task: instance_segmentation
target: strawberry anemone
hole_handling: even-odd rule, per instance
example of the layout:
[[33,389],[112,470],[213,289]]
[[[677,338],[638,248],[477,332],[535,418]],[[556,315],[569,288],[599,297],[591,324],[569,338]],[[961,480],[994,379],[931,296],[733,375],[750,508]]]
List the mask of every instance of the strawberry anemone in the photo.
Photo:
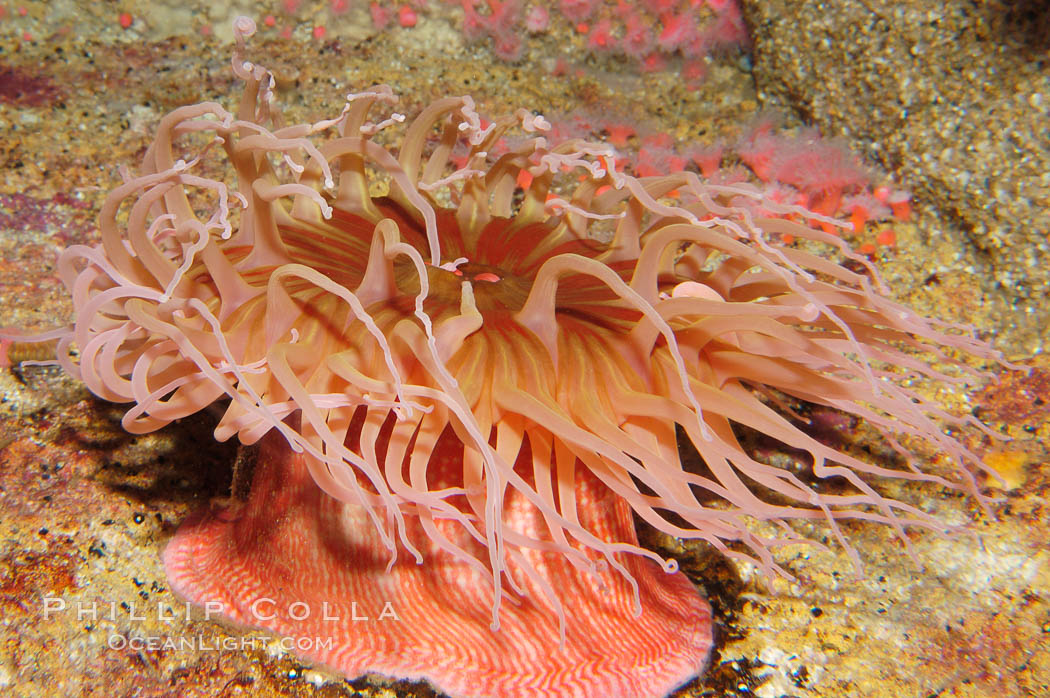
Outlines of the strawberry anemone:
[[[942,426],[966,424],[914,390],[916,380],[965,381],[966,368],[933,370],[916,350],[994,357],[992,349],[959,327],[931,321],[889,299],[872,269],[835,237],[799,221],[823,218],[766,200],[749,185],[717,186],[687,172],[639,179],[614,171],[608,146],[577,141],[548,143],[545,120],[527,111],[486,123],[468,97],[439,99],[404,126],[385,85],[349,96],[341,115],[313,124],[283,125],[273,103],[271,75],[241,56],[251,23],[241,19],[233,69],[247,84],[236,115],[213,102],[177,109],[162,120],[139,174],[112,192],[101,211],[101,244],[67,250],[60,266],[76,307],[75,326],[60,338],[60,360],[104,400],[134,403],[122,421],[129,432],[149,432],[221,400],[225,408],[215,437],[260,445],[250,493],[185,521],[163,555],[175,591],[234,620],[296,638],[296,652],[351,677],[368,672],[429,680],[452,696],[660,696],[702,671],[712,643],[711,609],[674,563],[638,545],[635,518],[672,537],[705,541],[724,553],[782,575],[770,549],[796,537],[790,519],[820,519],[857,561],[838,523],[848,518],[939,530],[946,527],[918,507],[881,496],[870,481],[877,476],[931,482],[975,493],[979,459]],[[817,404],[861,417],[903,455],[904,467],[864,460],[808,435],[791,405]],[[810,455],[801,471],[763,462],[740,442],[743,428]],[[910,441],[930,445],[956,462],[956,468],[925,471],[904,447]],[[678,451],[679,437],[691,443],[703,466],[687,465]],[[65,350],[75,341],[79,362]]]

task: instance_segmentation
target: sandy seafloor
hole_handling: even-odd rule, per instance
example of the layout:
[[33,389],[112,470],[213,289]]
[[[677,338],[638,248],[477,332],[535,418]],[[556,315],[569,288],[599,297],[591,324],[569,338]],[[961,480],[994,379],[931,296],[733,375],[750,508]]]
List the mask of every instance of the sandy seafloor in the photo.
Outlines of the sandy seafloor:
[[[918,199],[913,223],[899,226],[897,247],[878,250],[878,263],[897,297],[931,314],[998,329],[997,345],[1033,371],[1003,375],[999,383],[941,392],[954,409],[975,410],[991,427],[1015,438],[994,456],[1011,482],[989,516],[965,496],[939,488],[883,483],[883,493],[917,504],[950,522],[971,521],[976,538],[914,534],[910,558],[889,531],[874,525],[845,526],[864,563],[864,577],[856,579],[845,554],[798,547],[781,550],[778,559],[799,581],[765,586],[750,570],[733,566],[700,547],[649,537],[649,542],[675,554],[712,600],[721,627],[711,671],[678,692],[679,696],[1050,696],[1050,474],[1043,442],[1050,433],[1050,365],[1030,349],[1046,337],[1020,332],[986,300],[959,236],[929,234],[930,213]],[[158,604],[178,605],[168,589],[158,555],[182,518],[228,489],[234,446],[213,442],[214,415],[202,414],[154,434],[132,437],[120,428],[121,407],[99,401],[55,368],[0,370],[0,691],[17,696],[431,696],[431,688],[365,677],[350,683],[311,668],[254,635],[191,619],[163,625],[154,616]],[[106,191],[119,182],[118,167],[136,165],[160,116],[176,106],[208,99],[232,105],[237,92],[229,69],[228,4],[188,0],[176,3],[7,2],[0,21],[0,103],[0,326],[44,328],[67,321],[71,305],[55,274],[55,253],[66,245],[96,241],[94,220]],[[761,108],[747,57],[734,54],[711,62],[706,83],[687,89],[672,70],[644,76],[609,59],[586,58],[575,33],[563,27],[529,39],[523,59],[514,65],[494,61],[486,45],[467,45],[442,6],[412,28],[373,32],[362,10],[327,22],[324,3],[300,3],[295,17],[280,14],[281,5],[239,2],[236,7],[260,19],[269,11],[294,30],[286,40],[270,29],[253,44],[253,55],[280,76],[280,97],[290,121],[335,114],[346,92],[378,81],[393,85],[409,115],[440,95],[472,93],[484,112],[499,114],[523,105],[544,113],[615,107],[681,140],[729,138]],[[226,638],[254,638],[247,649],[137,651],[106,646],[112,634],[192,636],[211,648]],[[42,613],[44,596],[98,606],[98,618]],[[550,74],[559,56],[575,67],[561,77]],[[328,24],[324,41],[311,36],[317,23]],[[132,25],[121,29],[119,12],[130,12]],[[983,453],[990,447],[973,436],[972,446]]]

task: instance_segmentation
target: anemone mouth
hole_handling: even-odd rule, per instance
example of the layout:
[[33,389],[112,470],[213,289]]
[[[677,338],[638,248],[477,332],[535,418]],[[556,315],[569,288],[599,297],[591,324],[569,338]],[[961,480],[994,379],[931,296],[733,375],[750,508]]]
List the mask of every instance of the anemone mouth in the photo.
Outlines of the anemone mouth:
[[[590,238],[566,240],[554,246],[545,244],[556,235],[557,220],[522,221],[514,217],[493,216],[475,236],[464,236],[457,218],[457,210],[435,206],[434,211],[442,245],[442,264],[427,267],[428,287],[424,310],[437,321],[459,308],[464,281],[472,285],[475,305],[482,314],[515,313],[523,308],[539,270],[546,261],[559,254],[573,254],[596,260],[609,251],[609,245]],[[346,288],[358,288],[364,280],[375,221],[336,207],[330,219],[307,226],[282,225],[278,232],[292,262],[311,267]],[[422,255],[428,254],[428,241],[423,223],[396,200],[382,196],[371,201],[380,219],[394,221],[402,242],[410,245]],[[398,295],[385,301],[397,304],[411,316],[412,304],[421,291],[419,274],[409,259],[396,260],[393,267]],[[567,312],[588,298],[568,282],[559,289],[558,309]],[[611,300],[613,295],[594,286],[590,300]],[[271,268],[254,271],[265,275]],[[623,265],[625,279],[630,265]]]

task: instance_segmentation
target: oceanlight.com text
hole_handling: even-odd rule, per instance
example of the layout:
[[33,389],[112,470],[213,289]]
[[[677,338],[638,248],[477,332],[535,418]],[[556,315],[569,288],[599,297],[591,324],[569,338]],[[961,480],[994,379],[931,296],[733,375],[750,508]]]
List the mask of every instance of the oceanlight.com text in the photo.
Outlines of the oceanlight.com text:
[[229,637],[217,638],[200,635],[192,636],[130,636],[114,633],[107,637],[107,646],[114,650],[153,651],[166,650],[199,652],[218,651],[246,651],[271,648],[275,641],[284,652],[311,652],[334,649],[334,639],[330,637],[288,637],[274,638],[266,636],[246,637]]

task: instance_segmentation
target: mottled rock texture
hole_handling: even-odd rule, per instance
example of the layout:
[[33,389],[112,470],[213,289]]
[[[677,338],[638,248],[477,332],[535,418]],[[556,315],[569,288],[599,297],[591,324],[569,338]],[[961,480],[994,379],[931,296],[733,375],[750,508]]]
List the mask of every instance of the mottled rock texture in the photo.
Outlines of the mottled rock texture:
[[1018,347],[1030,352],[1045,348],[1043,333],[1050,311],[1043,300],[1050,289],[1050,268],[1046,264],[1050,216],[1050,8],[1041,0],[1014,2],[961,0],[937,1],[848,0],[830,3],[744,0],[743,4],[754,41],[754,73],[761,103],[769,107],[790,110],[828,134],[848,136],[855,148],[912,187],[920,205],[936,215],[924,226],[931,246],[947,245],[982,278],[981,287],[1002,312],[996,322]]

